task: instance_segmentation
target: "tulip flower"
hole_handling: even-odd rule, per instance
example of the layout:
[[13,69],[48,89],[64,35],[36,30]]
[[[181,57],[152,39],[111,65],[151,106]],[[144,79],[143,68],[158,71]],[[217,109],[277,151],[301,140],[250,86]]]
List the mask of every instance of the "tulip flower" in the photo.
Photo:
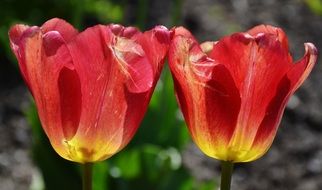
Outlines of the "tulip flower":
[[104,25],[97,25],[79,33],[76,29],[64,20],[55,18],[46,22],[40,27],[23,25],[19,24],[12,27],[9,33],[11,47],[18,60],[22,75],[34,99],[42,126],[56,152],[65,159],[81,163],[95,162],[109,158],[127,145],[135,133],[144,116],[153,91],[159,77],[170,40],[169,32],[164,26],[158,26],[151,30],[143,33],[133,27],[125,27],[116,24]]
[[[206,42],[199,45],[190,32],[182,27],[174,28],[172,42],[169,49],[169,62],[174,82],[177,99],[192,137],[197,146],[207,155],[213,158],[222,160],[224,173],[232,169],[232,163],[254,161],[267,152],[273,141],[285,107],[289,99],[308,76],[316,62],[318,52],[312,43],[305,43],[305,56],[294,64],[288,48],[288,41],[284,32],[279,28],[261,25],[243,33],[235,33],[216,42]],[[228,189],[228,186],[222,187],[222,189]]]

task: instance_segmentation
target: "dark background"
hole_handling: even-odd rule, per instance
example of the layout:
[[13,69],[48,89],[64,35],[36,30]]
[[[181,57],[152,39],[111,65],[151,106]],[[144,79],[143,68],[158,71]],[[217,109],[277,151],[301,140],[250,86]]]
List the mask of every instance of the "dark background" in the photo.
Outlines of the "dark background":
[[[322,0],[197,0],[119,0],[28,0],[0,0],[0,190],[81,189],[80,169],[78,165],[61,159],[52,149],[43,133],[31,98],[20,76],[16,60],[10,50],[7,33],[10,26],[16,23],[25,23],[31,25],[40,25],[50,18],[59,17],[68,21],[80,30],[99,23],[120,23],[124,25],[134,25],[143,30],[149,29],[158,23],[170,28],[175,25],[183,25],[192,31],[199,41],[214,40],[238,31],[245,31],[258,24],[270,24],[283,28],[289,37],[290,49],[296,61],[304,54],[303,42],[312,42],[320,49],[322,42]],[[219,162],[206,157],[191,142],[174,98],[172,80],[167,67],[165,67],[159,84],[154,94],[147,114],[141,127],[131,143],[124,150],[108,160],[97,164],[94,168],[94,190],[138,190],[213,190],[217,188],[220,173]],[[322,190],[322,70],[319,62],[308,79],[291,99],[287,107],[276,138],[269,152],[260,159],[251,163],[239,164],[235,166],[232,189],[245,190]]]

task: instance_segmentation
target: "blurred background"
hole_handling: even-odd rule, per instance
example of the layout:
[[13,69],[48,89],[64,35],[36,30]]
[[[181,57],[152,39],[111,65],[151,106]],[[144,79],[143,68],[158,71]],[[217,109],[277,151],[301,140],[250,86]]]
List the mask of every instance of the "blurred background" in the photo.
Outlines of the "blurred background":
[[[214,40],[238,31],[244,31],[258,24],[271,24],[283,28],[289,37],[290,49],[296,61],[304,54],[303,42],[314,42],[318,49],[322,46],[322,0],[161,0],[46,0],[0,0],[0,190],[73,190],[81,189],[81,171],[78,165],[64,160],[54,152],[40,126],[32,99],[19,73],[17,62],[9,48],[8,33],[9,27],[17,22],[40,26],[47,20],[54,17],[63,18],[80,30],[96,24],[119,23],[126,25],[134,25],[143,30],[149,29],[158,24],[162,24],[170,28],[176,25],[183,25],[192,31],[199,41]],[[175,100],[170,72],[166,66],[151,101],[148,113],[133,140],[125,149],[110,159],[94,166],[94,190],[214,190],[218,188],[220,172],[219,162],[206,157],[192,143]],[[321,63],[317,64],[309,78],[291,99],[288,105],[276,138],[269,152],[259,160],[249,163],[236,165],[231,189],[246,190],[322,190],[322,74]]]

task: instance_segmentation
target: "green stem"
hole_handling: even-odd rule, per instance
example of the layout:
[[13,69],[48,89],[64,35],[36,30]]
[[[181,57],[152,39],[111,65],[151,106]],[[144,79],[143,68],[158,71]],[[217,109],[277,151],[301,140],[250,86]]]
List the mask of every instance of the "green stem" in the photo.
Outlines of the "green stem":
[[92,190],[92,163],[84,163],[83,166],[83,190]]
[[220,190],[230,190],[232,174],[233,170],[233,163],[229,161],[222,161],[221,164],[222,171],[221,172],[221,186]]

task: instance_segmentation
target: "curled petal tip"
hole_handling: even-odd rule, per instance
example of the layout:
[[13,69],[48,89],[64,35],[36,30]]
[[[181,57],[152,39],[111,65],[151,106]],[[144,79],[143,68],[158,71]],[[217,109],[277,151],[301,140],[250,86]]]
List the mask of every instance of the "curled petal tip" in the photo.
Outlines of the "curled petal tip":
[[231,38],[241,42],[245,44],[248,44],[255,39],[253,36],[247,33],[234,33],[236,34],[232,34],[231,37]]
[[283,46],[287,51],[288,49],[288,42],[287,37],[285,33],[281,28],[269,25],[259,25],[247,31],[247,33],[255,37],[256,37],[260,34],[267,34],[275,36],[275,37]]
[[318,55],[318,51],[314,44],[309,42],[305,43],[304,42],[305,50],[305,51],[311,55],[313,55],[317,56]]
[[317,61],[318,52],[314,44],[310,43],[304,43],[305,49],[305,55],[298,61],[293,65],[292,69],[288,72],[288,76],[293,83],[293,93],[301,86],[312,70]]
[[135,35],[139,33],[140,33],[138,29],[134,27],[126,27],[123,32],[123,36],[130,38]]
[[171,30],[174,32],[174,36],[181,36],[193,38],[192,34],[185,28],[181,26],[177,27],[175,27]]
[[120,33],[120,32],[124,27],[118,24],[110,24],[109,26],[112,32],[116,35]]
[[253,36],[255,36],[260,33],[268,33],[278,35],[279,32],[282,31],[280,28],[270,25],[264,25],[264,24],[256,26],[246,32]]
[[108,26],[114,35],[128,38],[131,38],[137,34],[141,32],[136,28],[134,27],[125,27],[119,24],[111,24],[109,25]]
[[157,27],[156,25],[154,29],[158,31],[169,31],[167,27],[162,25],[157,25]]
[[305,79],[309,74],[313,68],[317,61],[318,51],[314,44],[312,43],[304,43],[305,49],[305,57],[308,56],[308,60],[306,64],[306,69],[303,75],[301,80],[305,80]]
[[159,26],[155,26],[152,30],[155,32],[153,33],[157,33],[169,35],[170,32],[167,27],[166,27],[162,25],[157,25]]
[[71,24],[64,20],[59,18],[53,18],[44,23],[41,27],[41,30],[44,34],[48,32],[55,31],[59,32],[60,34],[66,42],[67,42],[73,39],[78,33],[78,32]]
[[[304,58],[307,57],[306,61],[305,61],[306,67],[306,71],[304,72],[308,74],[311,71],[313,67],[316,63],[317,58],[318,54],[318,51],[314,44],[312,43],[306,42],[308,43],[304,43],[305,49],[305,53]],[[300,60],[303,61],[306,59],[304,59]]]
[[34,26],[30,27],[26,25],[22,25],[18,24],[20,25],[16,25],[10,29],[9,34],[10,44],[16,55],[19,48],[20,44],[25,38],[32,37],[39,32],[40,28],[36,26]]
[[49,56],[55,55],[58,49],[65,43],[63,38],[58,31],[50,31],[43,35],[43,45],[45,52],[46,55]]
[[165,26],[160,25],[153,28],[154,37],[155,36],[158,40],[160,42],[164,43],[169,44],[170,42],[171,35],[169,31]]
[[166,27],[162,25],[160,25],[156,26],[153,30],[157,33],[164,34],[168,36],[169,36],[170,32],[167,27]]
[[9,37],[11,42],[17,44],[21,37],[24,32],[25,31],[30,27],[27,25],[21,24],[17,24],[10,28],[9,33]]
[[202,51],[208,55],[213,50],[213,46],[218,42],[216,41],[217,42],[209,41],[205,41],[207,42],[202,42],[204,43],[200,44],[200,49],[201,47]]
[[164,34],[169,35],[169,31],[167,27],[160,25],[153,28],[155,29],[153,29],[156,33],[160,33]]

